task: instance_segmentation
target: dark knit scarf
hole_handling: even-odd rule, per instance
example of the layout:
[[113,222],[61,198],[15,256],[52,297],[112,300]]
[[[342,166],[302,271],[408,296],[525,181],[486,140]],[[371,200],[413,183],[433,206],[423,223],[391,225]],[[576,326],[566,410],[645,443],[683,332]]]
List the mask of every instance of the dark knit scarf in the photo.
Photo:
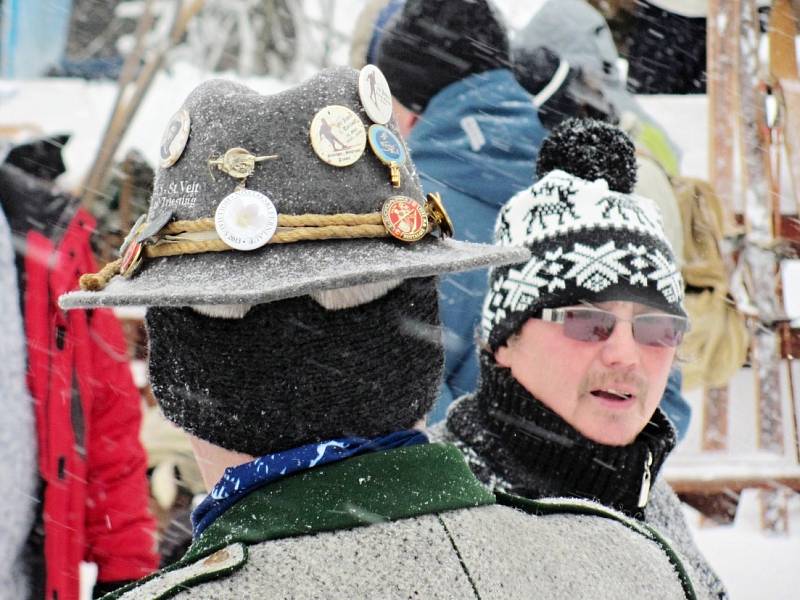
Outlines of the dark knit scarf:
[[190,433],[224,448],[259,456],[311,443],[349,436],[372,437],[411,427],[425,415],[437,395],[443,361],[434,277],[407,280],[384,296],[366,304],[341,310],[327,310],[307,296],[256,305],[241,319],[211,318],[188,308],[150,307],[146,316],[150,345],[149,368],[153,392],[166,418]]
[[481,381],[477,392],[455,403],[448,414],[447,428],[457,439],[455,444],[461,446],[477,477],[490,486],[528,498],[559,496],[592,499],[639,519],[643,518],[643,509],[638,504],[649,451],[652,456],[649,479],[652,486],[665,459],[675,444],[674,430],[659,408],[639,436],[627,446],[608,446],[593,442],[585,437],[528,392],[515,380],[508,369],[498,367],[487,354],[481,357]]

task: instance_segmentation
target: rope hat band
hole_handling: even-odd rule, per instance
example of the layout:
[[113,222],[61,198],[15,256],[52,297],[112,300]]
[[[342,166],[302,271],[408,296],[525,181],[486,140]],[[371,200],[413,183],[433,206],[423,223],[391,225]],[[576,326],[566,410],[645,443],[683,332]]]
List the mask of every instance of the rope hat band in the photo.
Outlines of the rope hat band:
[[[437,193],[430,193],[424,205],[406,196],[393,196],[386,200],[381,212],[358,214],[352,213],[326,214],[277,215],[275,231],[260,245],[336,239],[379,238],[392,237],[411,244],[438,230],[440,238],[451,237],[453,233],[452,223]],[[120,258],[108,263],[99,272],[83,274],[79,282],[82,291],[101,291],[116,274],[130,279],[136,272],[145,258],[154,258],[213,252],[239,250],[221,237],[217,218],[169,221],[155,233],[142,240],[137,236],[150,225],[141,218],[134,226],[120,249]]]

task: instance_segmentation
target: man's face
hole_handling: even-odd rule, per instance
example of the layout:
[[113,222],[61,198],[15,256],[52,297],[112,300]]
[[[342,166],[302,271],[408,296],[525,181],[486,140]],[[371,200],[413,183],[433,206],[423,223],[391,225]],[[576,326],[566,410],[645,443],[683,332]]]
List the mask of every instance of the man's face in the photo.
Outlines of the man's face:
[[532,394],[587,438],[604,445],[627,445],[633,441],[650,419],[661,399],[675,354],[675,348],[644,345],[634,341],[631,323],[625,321],[639,314],[651,314],[658,311],[637,303],[627,302],[608,302],[592,306],[611,312],[619,318],[608,340],[586,342],[568,338],[563,331],[563,324],[530,318],[518,333],[494,353],[498,365],[509,368],[515,379]]

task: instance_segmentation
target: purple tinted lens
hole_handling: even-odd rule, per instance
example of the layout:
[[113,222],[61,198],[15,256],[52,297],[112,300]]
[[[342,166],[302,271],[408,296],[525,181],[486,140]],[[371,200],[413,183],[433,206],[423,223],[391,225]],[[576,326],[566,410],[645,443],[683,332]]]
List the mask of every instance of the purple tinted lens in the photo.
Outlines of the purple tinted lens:
[[680,344],[687,329],[688,323],[685,319],[669,315],[640,315],[633,320],[633,336],[637,342],[644,345],[664,347],[674,347]]
[[602,311],[588,310],[566,310],[564,314],[564,334],[569,338],[581,341],[605,341],[610,337],[617,319],[613,314]]

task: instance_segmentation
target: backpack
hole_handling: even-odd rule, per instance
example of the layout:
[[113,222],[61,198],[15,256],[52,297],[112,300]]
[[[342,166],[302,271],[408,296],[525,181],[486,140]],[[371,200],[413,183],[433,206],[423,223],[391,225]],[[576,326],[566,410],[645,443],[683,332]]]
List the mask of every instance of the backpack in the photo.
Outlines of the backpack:
[[728,275],[720,246],[723,235],[723,210],[721,201],[710,184],[703,180],[687,177],[672,177],[671,181],[679,205],[684,233],[682,273],[686,284],[685,306],[691,321],[691,327],[679,351],[685,362],[682,366],[685,390],[700,387],[717,387],[725,385],[746,360],[749,343],[749,337],[744,318],[729,295]]

